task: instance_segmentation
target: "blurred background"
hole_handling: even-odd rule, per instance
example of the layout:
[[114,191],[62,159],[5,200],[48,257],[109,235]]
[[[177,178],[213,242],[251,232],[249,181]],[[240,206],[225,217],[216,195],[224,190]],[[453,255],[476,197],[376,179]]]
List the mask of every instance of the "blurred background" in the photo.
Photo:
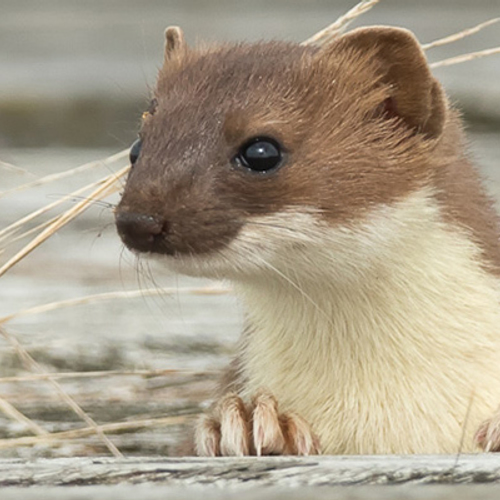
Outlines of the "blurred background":
[[[0,0],[0,162],[0,228],[84,185],[109,174],[112,167],[98,162],[92,170],[33,189],[15,190],[19,186],[49,174],[63,172],[84,163],[104,158],[125,148],[135,139],[140,116],[148,102],[163,52],[163,31],[169,25],[181,25],[189,42],[272,39],[303,41],[353,7],[356,0]],[[242,313],[233,297],[178,294],[172,296],[103,302],[20,318],[5,325],[46,371],[92,373],[98,371],[120,370],[119,376],[60,379],[65,389],[100,423],[122,422],[195,413],[210,395],[217,372],[226,364],[242,324]],[[0,318],[30,306],[103,292],[159,286],[178,288],[207,285],[201,281],[172,276],[153,264],[136,262],[122,247],[114,230],[112,206],[95,206],[61,231],[0,278]],[[496,199],[500,199],[500,54],[433,71],[444,84],[453,102],[463,111],[469,131],[471,153],[487,179],[487,184]],[[500,15],[500,0],[384,0],[352,25],[388,24],[410,28],[424,44]],[[4,378],[30,375],[8,342],[0,343],[0,396],[40,426],[52,432],[83,426],[47,384],[40,380],[13,380]],[[25,457],[103,453],[107,451],[96,438],[24,447],[6,445],[6,441],[29,433],[23,424],[0,412],[0,454]],[[183,425],[112,436],[119,448],[126,454],[167,454]],[[500,45],[499,24],[471,37],[428,52],[430,62]],[[17,241],[0,250],[0,265],[20,247]],[[158,376],[151,371],[168,369],[189,370],[182,374]],[[152,373],[146,376],[124,376],[138,370]]]
[[[82,147],[122,147],[134,138],[138,117],[146,102],[162,59],[163,33],[166,26],[176,24],[183,28],[189,42],[270,39],[304,40],[354,5],[356,0],[147,0],[141,2],[125,0],[1,0],[0,39],[0,144],[5,147],[73,146]],[[403,26],[413,31],[422,42],[428,42],[500,15],[500,0],[384,0],[354,24],[386,24]],[[492,125],[500,121],[500,55],[435,71],[470,120]],[[430,61],[466,52],[499,45],[499,25],[495,25],[472,37],[429,52]]]

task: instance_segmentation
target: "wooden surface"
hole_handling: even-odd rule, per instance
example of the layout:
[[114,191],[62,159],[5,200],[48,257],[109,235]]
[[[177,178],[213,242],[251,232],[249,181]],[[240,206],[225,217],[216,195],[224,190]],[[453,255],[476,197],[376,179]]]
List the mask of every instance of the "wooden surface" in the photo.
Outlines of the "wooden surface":
[[396,499],[431,499],[500,498],[500,455],[480,455],[454,456],[331,456],[302,458],[288,457],[202,459],[198,458],[135,458],[118,460],[105,458],[38,459],[31,461],[19,460],[0,460],[0,496],[1,500],[60,499],[150,499],[199,498],[202,493],[204,500],[230,498],[237,494],[239,500],[257,497],[262,500],[283,498]]
[[261,486],[281,485],[292,486],[335,486],[405,484],[470,484],[496,483],[500,486],[500,454],[478,454],[478,455],[402,456],[344,456],[288,457],[200,458],[165,458],[139,457],[122,459],[102,458],[76,458],[24,460],[0,460],[0,487],[11,486],[109,485],[127,482],[136,483],[160,482],[173,486],[181,486],[197,484],[238,487],[250,485]]

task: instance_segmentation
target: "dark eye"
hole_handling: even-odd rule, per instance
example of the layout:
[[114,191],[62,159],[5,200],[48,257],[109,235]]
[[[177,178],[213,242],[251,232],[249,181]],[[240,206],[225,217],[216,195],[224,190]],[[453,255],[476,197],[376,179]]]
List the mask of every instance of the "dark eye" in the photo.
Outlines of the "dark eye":
[[240,149],[236,157],[236,161],[243,166],[257,172],[264,172],[275,169],[277,167],[281,164],[283,157],[280,144],[274,139],[266,137],[257,137],[245,143]]
[[141,139],[137,139],[132,145],[130,150],[129,157],[131,165],[134,165],[138,158],[140,154],[142,143]]

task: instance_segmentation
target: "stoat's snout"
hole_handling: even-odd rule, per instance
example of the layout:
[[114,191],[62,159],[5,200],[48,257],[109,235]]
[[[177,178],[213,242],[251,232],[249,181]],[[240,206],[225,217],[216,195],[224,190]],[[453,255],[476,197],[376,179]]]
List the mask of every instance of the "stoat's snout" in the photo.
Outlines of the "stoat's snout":
[[202,255],[216,252],[225,247],[231,242],[238,232],[244,217],[242,213],[234,207],[234,203],[224,195],[215,196],[213,182],[202,174],[193,179],[191,173],[192,164],[186,163],[172,163],[165,168],[145,156],[143,161],[142,156],[134,163],[124,193],[115,213],[117,231],[123,242],[129,249],[136,252],[175,257]]
[[205,254],[215,251],[226,246],[233,238],[233,234],[237,232],[239,224],[235,221],[225,220],[222,215],[213,217],[209,214],[181,211],[170,218],[142,214],[138,212],[120,210],[116,214],[116,224],[118,233],[124,243],[130,250],[143,253],[149,253],[172,256]]
[[164,244],[168,239],[168,226],[160,220],[152,216],[142,214],[133,212],[118,212],[116,216],[116,222],[117,230],[122,240],[129,249],[141,252],[173,253],[172,248]]

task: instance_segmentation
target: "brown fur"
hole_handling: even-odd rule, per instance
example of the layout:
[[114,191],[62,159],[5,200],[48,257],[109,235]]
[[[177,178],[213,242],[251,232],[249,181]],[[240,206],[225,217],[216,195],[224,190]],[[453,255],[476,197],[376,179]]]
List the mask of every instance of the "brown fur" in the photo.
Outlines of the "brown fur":
[[[167,30],[166,64],[159,75],[153,112],[145,118],[141,132],[143,147],[140,159],[130,175],[119,210],[151,214],[168,223],[167,253],[208,253],[230,242],[248,216],[272,212],[293,205],[314,206],[322,210],[326,219],[336,224],[348,223],[375,205],[393,202],[425,184],[433,183],[449,219],[468,228],[482,247],[494,269],[500,269],[499,250],[495,217],[473,169],[464,157],[459,124],[454,112],[449,110],[441,88],[430,74],[421,50],[412,36],[403,30],[378,28],[357,30],[343,37],[327,48],[319,51],[291,44],[277,42],[188,50],[178,32]],[[282,143],[287,155],[285,166],[273,175],[261,175],[235,168],[230,161],[241,144],[255,135],[270,135]],[[383,105],[389,98],[395,110],[388,116]]]
[[436,195],[443,208],[443,212],[448,221],[465,229],[478,246],[483,250],[485,258],[483,265],[496,275],[500,277],[500,249],[499,220],[492,198],[487,194],[478,171],[471,163],[466,152],[466,143],[459,118],[457,112],[452,112],[448,118],[446,126],[446,132],[438,150],[442,165],[434,170],[433,181],[436,188]]

